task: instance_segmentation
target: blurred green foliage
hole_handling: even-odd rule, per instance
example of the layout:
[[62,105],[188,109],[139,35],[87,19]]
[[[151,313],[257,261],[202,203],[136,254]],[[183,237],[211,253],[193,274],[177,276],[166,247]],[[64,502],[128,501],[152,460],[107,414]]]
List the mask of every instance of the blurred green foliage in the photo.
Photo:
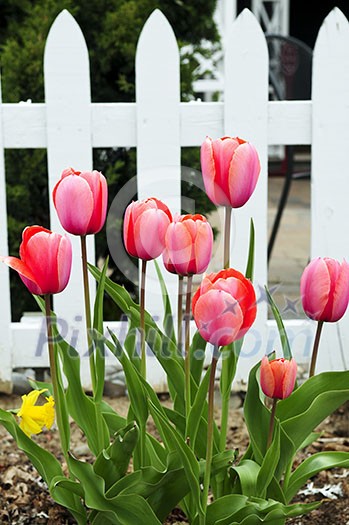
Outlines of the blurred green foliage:
[[[147,18],[155,8],[160,8],[174,28],[179,47],[190,45],[190,52],[184,53],[181,62],[181,85],[182,99],[187,100],[193,97],[192,82],[196,78],[200,57],[211,53],[201,45],[204,40],[218,43],[218,34],[213,18],[216,0],[193,0],[189,2],[181,0],[92,0],[2,0],[0,6],[0,65],[2,73],[3,102],[17,102],[30,99],[34,102],[44,102],[43,59],[45,42],[51,25],[62,9],[67,9],[75,17],[86,39],[90,60],[92,100],[96,102],[112,102],[135,101],[135,51],[140,32]],[[49,197],[47,183],[46,150],[7,150],[5,156],[9,234],[9,253],[17,256],[23,228],[28,225],[39,224],[49,228]],[[117,148],[105,150],[94,150],[94,168],[103,172],[108,180],[110,203],[127,180],[136,174],[136,154],[134,149]],[[16,322],[26,310],[35,310],[36,306],[30,294],[23,293],[23,287],[15,272],[11,272],[12,318]],[[197,191],[194,186],[184,182],[186,195],[189,191],[197,204],[196,211],[209,211],[213,206],[201,191]],[[199,148],[183,150],[182,161],[184,165],[199,169]],[[96,260],[108,254],[104,229],[96,238]],[[124,283],[131,293],[135,293],[134,286],[115,270],[114,280]],[[118,314],[111,310],[106,316],[112,318]]]

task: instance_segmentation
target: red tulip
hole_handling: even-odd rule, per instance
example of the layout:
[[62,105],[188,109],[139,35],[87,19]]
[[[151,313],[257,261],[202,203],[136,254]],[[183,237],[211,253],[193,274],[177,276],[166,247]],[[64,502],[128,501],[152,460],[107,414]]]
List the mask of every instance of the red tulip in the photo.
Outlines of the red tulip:
[[50,231],[40,226],[26,227],[22,235],[22,242],[20,246],[20,259],[13,257],[3,257],[0,259],[13,269],[17,271],[20,277],[30,292],[37,295],[41,295],[58,293],[64,290],[68,283],[70,275],[72,259],[72,249],[70,240],[65,236]]
[[126,208],[123,229],[124,244],[127,251],[130,255],[145,260],[151,260],[156,258],[161,255],[165,247],[165,236],[167,228],[172,220],[172,216],[167,206],[161,201],[155,198],[149,198],[142,201],[134,201]]
[[53,190],[53,200],[60,221],[64,229],[71,234],[82,236],[89,234],[96,234],[101,230],[105,222],[107,208],[108,194],[107,182],[104,176],[99,172],[95,170],[91,172],[81,172],[68,168],[63,171],[60,179]]
[[260,171],[260,164],[258,155],[254,146],[250,143],[239,138],[225,137],[215,140],[207,137],[201,147],[201,166],[203,179],[206,193],[210,199],[215,205],[228,206],[234,208],[238,208],[242,206],[249,200],[256,186]]
[[204,216],[197,214],[193,215],[189,214],[187,215],[177,216],[168,226],[165,238],[165,250],[163,253],[164,264],[168,271],[184,276],[203,273],[207,268],[211,259],[212,254],[213,236],[212,228]]
[[343,316],[347,308],[349,299],[349,265],[345,260],[341,263],[334,259],[330,258],[322,258],[318,257],[310,262],[303,272],[300,283],[300,289],[303,307],[306,314],[312,319],[319,321],[336,322]]
[[256,315],[256,296],[252,283],[239,272],[233,269],[226,269],[219,272],[210,274],[204,278],[199,289],[195,293],[192,300],[192,309],[195,322],[202,337],[207,341],[217,346],[224,346],[244,336],[254,322]]
[[289,360],[282,358],[269,361],[268,357],[264,356],[261,362],[260,371],[260,382],[262,390],[266,396],[276,399],[283,399],[290,396],[294,388],[297,374],[297,364],[293,357]]

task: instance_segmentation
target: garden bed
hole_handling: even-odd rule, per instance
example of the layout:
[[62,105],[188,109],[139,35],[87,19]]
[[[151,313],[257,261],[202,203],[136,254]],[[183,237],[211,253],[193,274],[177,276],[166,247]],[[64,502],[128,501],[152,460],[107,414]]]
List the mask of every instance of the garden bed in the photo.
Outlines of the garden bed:
[[[53,501],[49,495],[45,485],[30,462],[22,452],[18,450],[15,442],[5,429],[0,427],[1,450],[0,459],[0,524],[20,524],[37,525],[41,524],[58,525],[69,525],[75,523],[68,512]],[[349,488],[348,469],[334,469],[319,474],[308,482],[297,497],[297,501],[307,502],[324,499],[322,506],[307,516],[290,519],[287,524],[298,525],[346,525],[349,521]],[[349,403],[346,403],[324,421],[320,428],[323,434],[316,443],[301,452],[303,458],[311,453],[334,450],[349,452]],[[243,396],[233,395],[229,429],[229,446],[237,448],[241,451],[245,450],[248,438],[244,423],[241,405]],[[59,457],[58,433],[53,430],[34,437],[38,442]],[[72,423],[72,450],[81,459],[88,459],[86,446],[78,428]],[[123,397],[113,399],[106,398],[107,402],[113,406],[120,414],[126,415],[128,407],[128,399]],[[0,396],[0,408],[17,408],[20,404],[20,396]],[[180,510],[176,509],[168,519],[165,524],[187,523]],[[156,430],[150,422],[148,430],[157,436]],[[169,403],[165,395],[163,402]]]

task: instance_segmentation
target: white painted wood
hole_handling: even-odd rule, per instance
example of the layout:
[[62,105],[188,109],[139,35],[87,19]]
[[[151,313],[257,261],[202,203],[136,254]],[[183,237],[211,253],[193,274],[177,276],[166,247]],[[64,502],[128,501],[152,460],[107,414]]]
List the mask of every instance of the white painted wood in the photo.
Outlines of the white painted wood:
[[[248,252],[250,218],[252,217],[255,225],[255,258],[256,262],[254,280],[254,286],[263,288],[267,281],[267,264],[266,257],[267,235],[267,145],[268,89],[268,52],[264,35],[254,16],[246,8],[232,25],[230,33],[227,39],[227,45],[225,57],[225,88],[224,135],[238,136],[253,143],[259,154],[261,165],[261,171],[255,192],[246,205],[239,209],[233,210],[230,265],[243,272],[245,271]],[[244,349],[249,355],[253,348],[258,348],[258,357],[264,353],[263,343],[266,333],[266,323],[267,311],[265,302],[260,302],[256,321],[244,343]],[[237,374],[245,377],[250,366],[250,360],[242,358],[239,363]]]
[[[341,11],[335,7],[322,24],[314,49],[312,90],[313,108],[312,184],[312,208],[311,251],[312,257],[321,256],[329,256],[340,260],[344,258],[349,262],[349,221],[348,188],[349,100],[349,23]],[[349,317],[347,313],[338,325],[326,324],[324,332],[324,344],[319,359],[319,369],[340,369],[344,366],[341,348],[347,349],[349,344]],[[349,364],[348,352],[346,350],[344,357],[347,369]]]
[[137,143],[136,122],[136,103],[96,103],[91,106],[92,112],[92,140],[94,148],[115,147],[135,147]]
[[[137,147],[136,110],[136,103],[91,103],[92,131],[92,144],[93,148],[110,147]],[[46,121],[46,104],[20,104],[8,103],[3,105],[3,139],[5,148],[47,148]],[[312,101],[268,101],[268,144],[311,144],[312,114]],[[180,143],[182,147],[201,146],[203,136],[222,136],[224,132],[224,102],[210,102],[192,101],[180,103]]]
[[[164,15],[157,8],[148,19],[142,31],[138,42],[136,56],[136,91],[137,113],[137,177],[138,199],[143,199],[154,196],[165,202],[173,213],[180,212],[181,206],[180,200],[181,190],[180,183],[181,171],[179,103],[180,99],[179,51],[173,30]],[[148,263],[146,287],[146,309],[157,319],[162,319],[161,291],[153,263]],[[176,313],[177,276],[167,274],[160,257],[158,261],[166,278],[169,295],[172,299],[172,311]],[[148,367],[148,376],[151,381],[155,379],[152,375],[162,373],[160,367]]]
[[312,103],[309,99],[308,101],[270,101],[268,105],[268,145],[307,145],[311,144],[312,136]]
[[[59,179],[63,170],[68,167],[83,171],[92,169],[92,161],[90,76],[88,52],[83,35],[78,25],[68,11],[64,10],[57,17],[50,30],[45,48],[44,63],[45,91],[46,106],[49,185],[49,194],[51,198],[53,188]],[[80,238],[70,235],[73,246],[73,260],[71,277],[69,285],[61,294],[57,294],[54,299],[54,307],[58,316],[64,319],[73,327],[77,319],[84,318],[84,306],[81,264]],[[52,197],[50,200],[51,230],[63,232],[54,207]],[[95,264],[94,243],[94,236],[89,236],[87,240],[89,260]],[[92,306],[94,302],[95,282],[91,277],[90,284]],[[82,344],[82,350],[87,345]]]
[[[12,346],[10,326],[11,320],[11,306],[9,276],[9,268],[4,264],[0,263],[0,288],[1,292],[0,311],[0,391],[5,392],[11,392],[12,388]],[[0,225],[0,255],[7,256],[8,254],[7,208],[6,201],[6,187],[3,140],[2,124],[2,107],[1,84],[1,76],[0,79]]]

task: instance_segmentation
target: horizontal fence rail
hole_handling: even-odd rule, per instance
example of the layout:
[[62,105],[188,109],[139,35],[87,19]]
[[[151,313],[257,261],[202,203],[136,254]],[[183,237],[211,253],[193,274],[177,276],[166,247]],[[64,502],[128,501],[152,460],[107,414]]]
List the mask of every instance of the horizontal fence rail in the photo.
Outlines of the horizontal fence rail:
[[[248,243],[248,228],[252,216],[256,230],[256,265],[254,282],[259,302],[256,322],[246,336],[236,378],[241,382],[247,381],[249,369],[267,352],[281,348],[275,323],[267,318],[267,307],[263,290],[267,280],[268,147],[274,145],[312,145],[311,221],[311,257],[324,256],[349,259],[349,209],[347,202],[349,183],[347,172],[347,146],[349,142],[349,23],[340,10],[335,8],[322,23],[315,46],[313,60],[312,99],[301,101],[270,101],[268,87],[268,53],[264,32],[250,11],[244,10],[234,22],[226,36],[223,102],[180,101],[179,51],[173,30],[161,11],[155,10],[146,22],[139,39],[136,56],[136,103],[91,103],[88,51],[81,29],[67,10],[62,11],[53,24],[47,38],[44,61],[45,103],[20,102],[16,104],[0,103],[0,249],[2,255],[8,254],[4,149],[47,148],[49,194],[63,169],[69,166],[84,170],[92,168],[92,148],[137,148],[137,187],[139,199],[153,195],[167,202],[173,211],[180,211],[181,147],[200,146],[207,135],[216,138],[226,135],[239,136],[255,144],[261,159],[261,174],[255,193],[246,205],[233,213],[233,239],[231,253],[231,265],[244,272]],[[1,301],[0,306],[0,391],[12,391],[12,370],[19,368],[48,368],[47,344],[42,317],[25,315],[20,323],[11,323],[10,314],[9,270],[2,264],[0,270]],[[72,276],[68,289],[56,296],[54,305],[65,337],[75,345],[83,358],[86,346],[84,338],[84,314],[79,249],[74,238],[74,255]],[[318,364],[318,371],[348,368],[349,323],[347,313],[341,322],[326,327]],[[304,318],[284,321],[298,363],[308,363],[314,334],[314,323]],[[155,319],[162,319],[162,299],[154,268],[150,268],[146,305]],[[148,378],[159,392],[167,389],[165,374],[153,357],[149,355]],[[122,338],[125,331],[124,321],[105,324]],[[90,388],[87,359],[82,360],[82,378],[85,389]],[[50,201],[51,229],[63,231]],[[174,277],[163,272],[173,300],[176,292]],[[91,236],[88,248],[89,260],[94,261],[94,244]],[[115,358],[108,354],[106,363],[115,366]]]

